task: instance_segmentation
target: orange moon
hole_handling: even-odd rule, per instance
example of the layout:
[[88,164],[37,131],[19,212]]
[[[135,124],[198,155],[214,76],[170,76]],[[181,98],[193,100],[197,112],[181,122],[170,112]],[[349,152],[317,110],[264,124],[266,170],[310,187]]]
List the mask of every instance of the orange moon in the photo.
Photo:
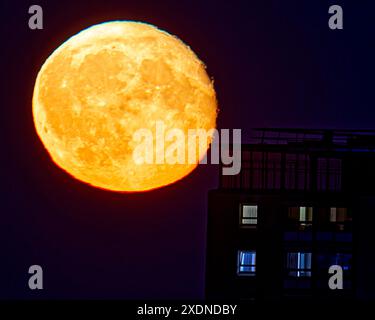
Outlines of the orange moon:
[[[149,24],[129,21],[113,21],[92,26],[71,37],[54,51],[45,62],[38,73],[33,94],[33,117],[37,133],[53,161],[61,168],[77,179],[96,187],[121,192],[134,192],[150,190],[173,183],[191,173],[196,167],[198,163],[170,164],[136,164],[132,157],[136,144],[132,138],[135,131],[144,128],[155,132],[155,125],[159,120],[164,122],[166,130],[178,128],[187,135],[189,129],[201,129],[208,130],[216,127],[217,102],[213,83],[208,76],[204,65],[189,47],[176,37]],[[188,153],[188,145],[183,146]]]

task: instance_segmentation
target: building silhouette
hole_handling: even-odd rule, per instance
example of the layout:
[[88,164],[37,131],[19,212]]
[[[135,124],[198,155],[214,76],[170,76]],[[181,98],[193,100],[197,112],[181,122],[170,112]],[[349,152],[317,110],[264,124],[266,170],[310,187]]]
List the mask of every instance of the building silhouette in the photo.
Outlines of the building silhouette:
[[[218,189],[209,191],[208,202],[207,256],[206,263],[206,297],[214,299],[272,300],[307,299],[321,300],[342,299],[358,299],[374,297],[375,280],[373,275],[375,218],[375,131],[360,130],[256,129],[250,143],[242,145],[242,161],[241,172],[234,176],[221,175]],[[340,265],[343,271],[343,289],[330,290],[328,282],[331,275],[328,271],[331,265]]]

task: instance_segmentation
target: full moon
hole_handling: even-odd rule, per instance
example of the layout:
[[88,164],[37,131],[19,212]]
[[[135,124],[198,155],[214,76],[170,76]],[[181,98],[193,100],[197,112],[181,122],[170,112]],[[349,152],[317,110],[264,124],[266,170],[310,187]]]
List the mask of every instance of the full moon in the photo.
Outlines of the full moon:
[[[199,129],[210,130],[216,127],[217,102],[213,83],[205,70],[205,66],[188,46],[176,37],[149,24],[129,21],[113,21],[92,26],[80,32],[67,40],[50,55],[41,68],[36,79],[33,96],[33,117],[37,133],[53,161],[61,168],[77,179],[93,186],[109,190],[124,192],[146,191],[170,184],[185,177],[195,169],[200,159],[195,163],[158,164],[154,163],[136,164],[133,158],[133,153],[137,145],[133,138],[134,132],[140,129],[147,129],[155,133],[155,123],[162,121],[166,130],[179,128],[186,136],[189,129]],[[188,153],[188,145],[180,145],[185,148]],[[157,149],[153,152],[164,152]]]

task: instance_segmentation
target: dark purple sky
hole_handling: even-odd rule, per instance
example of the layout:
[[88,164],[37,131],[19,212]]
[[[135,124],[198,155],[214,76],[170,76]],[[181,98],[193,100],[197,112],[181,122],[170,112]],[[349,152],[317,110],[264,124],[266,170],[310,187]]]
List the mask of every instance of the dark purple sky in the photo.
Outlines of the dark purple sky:
[[[220,107],[219,128],[241,128],[244,141],[253,127],[375,128],[373,84],[375,48],[375,5],[373,1],[247,1],[174,1],[97,1],[36,1],[44,10],[44,31],[31,31],[28,27],[28,7],[35,2],[2,0],[2,81],[1,110],[4,130],[3,142],[0,234],[2,282],[0,288],[0,298],[202,298],[204,294],[205,234],[208,189],[216,188],[218,172],[214,166],[201,166],[190,176],[171,186],[143,194],[118,194],[95,189],[72,179],[52,163],[35,133],[31,113],[32,90],[37,72],[50,53],[70,36],[93,24],[115,19],[138,20],[151,23],[176,35],[189,45],[207,65],[209,74],[214,78]],[[44,269],[44,291],[32,292],[27,288],[28,266],[39,263]],[[342,4],[344,11],[344,30],[334,31],[328,29],[328,8],[330,4]]]

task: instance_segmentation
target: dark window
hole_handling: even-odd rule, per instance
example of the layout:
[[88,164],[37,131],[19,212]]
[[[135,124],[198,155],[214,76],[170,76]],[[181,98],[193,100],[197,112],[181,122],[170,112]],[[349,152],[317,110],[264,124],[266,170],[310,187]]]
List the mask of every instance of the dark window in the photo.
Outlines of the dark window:
[[310,231],[288,231],[284,233],[284,240],[287,241],[312,241],[312,232]]
[[280,189],[281,181],[281,154],[279,153],[268,153],[267,155],[267,159],[266,163],[267,167],[266,166],[267,174],[266,189]]
[[244,150],[242,154],[241,172],[235,176],[221,176],[222,187],[227,188],[259,189],[280,189],[281,183],[281,153],[252,151]]
[[317,189],[321,191],[341,191],[341,159],[323,158],[319,158],[317,164]]
[[352,253],[319,253],[317,256],[317,272],[318,274],[317,279],[317,283],[318,287],[323,288],[328,288],[328,281],[331,276],[328,272],[329,268],[333,265],[337,265],[341,266],[343,271],[344,289],[348,289],[351,288],[351,282],[352,278],[351,274],[352,266]]
[[318,267],[319,269],[323,269],[326,274],[330,266],[335,265],[340,265],[345,273],[345,271],[350,271],[352,267],[352,254],[350,253],[326,253],[322,254],[318,254],[317,259]]
[[240,175],[241,173],[241,178],[242,188],[248,189],[251,188],[251,178],[252,174],[251,169],[251,152],[247,150],[246,150],[242,152],[242,159],[241,170]]
[[287,154],[286,157],[285,180],[285,188],[289,190],[308,190],[310,187],[310,159],[308,155],[304,154]]
[[250,187],[254,189],[280,189],[281,179],[281,153],[263,152],[252,152],[251,156],[250,167]]
[[262,152],[254,152],[252,153],[251,166],[251,187],[255,189],[262,189],[263,185],[263,156]]

